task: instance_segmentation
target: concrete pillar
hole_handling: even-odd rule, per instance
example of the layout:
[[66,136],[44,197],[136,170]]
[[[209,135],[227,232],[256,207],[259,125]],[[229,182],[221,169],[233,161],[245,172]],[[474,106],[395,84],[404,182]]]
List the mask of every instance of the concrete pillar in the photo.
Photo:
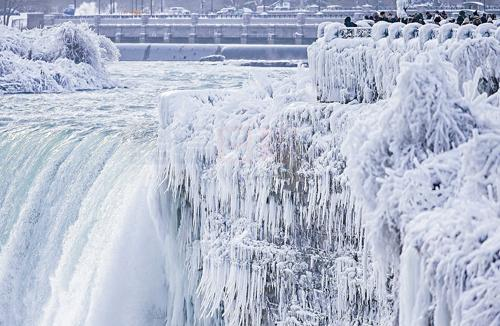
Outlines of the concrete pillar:
[[164,43],[170,43],[172,34],[171,33],[171,26],[169,25],[167,25],[165,29],[163,39]]
[[251,13],[243,13],[243,25],[250,25],[251,21],[251,17],[252,17]]
[[274,44],[275,42],[275,25],[269,25],[268,30],[267,43],[270,44]]
[[149,16],[144,14],[141,17],[141,30],[139,38],[139,42],[144,43],[146,42],[147,38],[147,26],[149,22]]
[[34,12],[32,13],[27,13],[27,23],[26,27],[29,29],[38,28],[43,28],[44,26],[44,13]]
[[222,35],[222,26],[218,24],[219,25],[216,25],[214,32],[214,43],[219,44],[221,43]]
[[243,44],[247,44],[248,40],[248,27],[246,25],[242,25],[241,33],[240,38],[240,43]]
[[101,16],[97,15],[94,18],[94,30],[98,35],[100,32]]
[[296,19],[297,25],[303,25],[305,24],[305,20],[306,16],[305,13],[300,12],[298,13],[297,14]]
[[303,43],[304,34],[303,29],[305,22],[306,17],[305,13],[299,12],[301,13],[297,13],[296,20],[297,27],[297,31],[295,32],[294,37],[295,44],[297,44],[299,45]]
[[197,13],[192,13],[191,16],[191,25],[197,25],[199,20],[199,14]]
[[198,23],[199,15],[196,13],[192,13],[191,16],[191,31],[189,35],[189,43],[195,43],[196,41],[196,26]]
[[299,45],[303,44],[303,40],[304,36],[302,28],[302,26],[297,26],[297,31],[294,35],[295,39],[295,44]]
[[191,32],[189,34],[189,43],[195,43],[196,41],[196,26],[191,26]]
[[121,27],[117,27],[117,29],[115,33],[115,41],[116,43],[120,43],[122,39],[122,34]]

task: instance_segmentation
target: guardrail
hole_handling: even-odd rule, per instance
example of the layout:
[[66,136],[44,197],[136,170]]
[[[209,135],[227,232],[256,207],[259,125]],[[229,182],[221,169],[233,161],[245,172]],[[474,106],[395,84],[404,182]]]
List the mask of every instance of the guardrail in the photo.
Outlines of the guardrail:
[[[157,13],[152,15],[148,14],[143,14],[153,18],[168,18],[172,19],[179,18],[188,18],[194,14],[203,19],[241,19],[244,15],[249,15],[256,18],[258,17],[263,19],[284,18],[293,18],[300,14],[308,17],[323,16],[327,18],[351,16],[355,14],[364,14],[374,11],[372,10],[363,10],[340,10],[316,12],[296,11],[292,11],[288,13],[282,12],[276,13],[271,11],[263,13],[253,13],[231,14],[201,14],[197,13],[185,14],[179,14]],[[113,18],[117,19],[128,18],[139,18],[144,15],[129,14],[100,14],[100,18]],[[68,19],[68,20],[84,18],[93,18],[98,15],[90,15],[72,16],[61,14],[51,14],[47,16],[51,16],[57,19]]]
[[[190,18],[193,14],[197,15],[200,19],[242,19],[245,14],[255,18],[268,19],[274,19],[278,18],[282,19],[293,18],[300,14],[308,17],[341,18],[358,16],[362,16],[366,14],[372,14],[376,11],[383,11],[394,14],[397,11],[393,8],[388,8],[382,7],[378,9],[374,8],[344,9],[338,9],[330,11],[326,10],[316,12],[310,11],[290,10],[289,12],[283,11],[276,12],[270,11],[263,13],[220,14],[202,14],[198,13],[186,14],[175,14],[163,13],[145,14],[153,19],[157,18],[180,19]],[[454,8],[441,8],[437,9],[427,8],[411,8],[407,10],[409,14],[428,11],[433,12],[436,10],[445,11],[450,14],[458,14],[459,11],[465,9],[460,7]],[[128,13],[119,13],[117,14],[99,14],[101,18],[121,19],[128,18],[139,18],[144,15]],[[70,16],[62,14],[50,14],[50,16],[56,19],[62,19],[69,20],[94,18],[97,15],[74,16]],[[488,6],[487,11],[489,13],[500,14],[500,7]]]
[[77,23],[87,23],[98,33],[106,36],[115,42],[138,43],[192,43],[211,44],[215,43],[230,44],[238,43],[265,44],[311,44],[316,38],[316,30],[321,23],[330,22],[342,22],[347,15],[351,16],[353,20],[362,19],[364,15],[363,11],[347,10],[340,10],[328,15],[319,15],[303,12],[299,12],[294,15],[277,16],[246,13],[242,15],[202,15],[195,13],[188,15],[172,15],[164,14],[135,16],[130,14],[126,15],[69,16],[57,15],[44,15],[45,26],[57,25],[69,21]]

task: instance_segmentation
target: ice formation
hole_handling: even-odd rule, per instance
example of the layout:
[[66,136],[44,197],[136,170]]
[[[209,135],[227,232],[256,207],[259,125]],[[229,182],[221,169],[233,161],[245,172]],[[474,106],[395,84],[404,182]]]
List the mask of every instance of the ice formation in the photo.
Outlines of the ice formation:
[[[159,195],[162,199],[159,216],[172,217],[167,221],[159,218],[159,229],[170,253],[166,258],[167,280],[172,286],[172,306],[167,325],[193,324],[193,320],[208,324],[223,320],[228,325],[257,325],[266,324],[305,325],[330,324],[340,316],[345,323],[374,320],[376,314],[373,292],[361,263],[365,258],[361,217],[341,175],[345,166],[340,158],[339,145],[341,138],[332,138],[331,129],[339,122],[334,118],[335,108],[295,102],[310,97],[311,90],[300,91],[301,83],[293,85],[268,85],[264,83],[251,86],[252,92],[232,91],[179,92],[163,94],[159,140],[162,182]],[[337,112],[338,117],[342,122],[342,114]],[[167,275],[178,275],[173,280]]]
[[396,13],[398,17],[407,17],[406,9],[409,7],[412,2],[413,1],[407,0],[396,0],[396,5],[397,9]]
[[[168,288],[167,325],[235,325],[496,325],[500,323],[500,258],[500,197],[500,96],[498,92],[499,42],[492,31],[470,39],[470,31],[450,25],[437,28],[380,24],[372,30],[372,38],[342,39],[341,25],[333,24],[319,28],[320,39],[309,48],[312,84],[300,79],[271,85],[260,80],[240,91],[205,90],[164,93],[161,100],[158,163],[160,176],[155,221],[165,252],[166,283]],[[322,101],[342,103],[314,102],[315,94]]]
[[[377,100],[389,98],[393,91],[403,62],[412,62],[418,54],[428,52],[454,64],[459,73],[461,83],[472,78],[477,68],[482,70],[483,78],[481,88],[490,94],[497,91],[500,78],[500,43],[494,36],[498,27],[488,24],[479,28],[469,25],[460,27],[454,24],[446,24],[440,27],[432,24],[421,26],[417,24],[400,25],[382,22],[375,24],[371,31],[371,38],[344,39],[341,32],[346,29],[343,25],[336,23],[324,26],[325,36],[321,38],[309,48],[309,61],[313,71],[316,83],[318,99],[323,102],[341,102],[345,103],[355,100],[362,102],[373,102]],[[313,67],[328,65],[325,69],[318,70]]]
[[76,25],[69,22],[53,28],[21,31],[0,25],[0,93],[24,93],[57,92],[69,90],[98,89],[112,87],[114,83],[110,80],[105,68],[105,62],[116,61],[119,56],[118,50],[110,40],[93,32],[85,25]]

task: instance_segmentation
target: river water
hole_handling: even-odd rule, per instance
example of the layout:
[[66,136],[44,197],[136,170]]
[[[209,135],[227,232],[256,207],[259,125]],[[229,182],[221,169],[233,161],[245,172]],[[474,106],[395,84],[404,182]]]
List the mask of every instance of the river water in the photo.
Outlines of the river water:
[[294,73],[294,69],[240,67],[232,65],[184,62],[120,62],[109,67],[111,74],[121,87],[107,90],[57,94],[28,94],[0,96],[0,325],[163,325],[165,318],[165,296],[163,251],[155,234],[155,229],[149,214],[151,186],[155,184],[155,154],[158,123],[157,108],[160,94],[165,91],[179,89],[239,88],[254,75],[265,75],[272,79],[281,79]]

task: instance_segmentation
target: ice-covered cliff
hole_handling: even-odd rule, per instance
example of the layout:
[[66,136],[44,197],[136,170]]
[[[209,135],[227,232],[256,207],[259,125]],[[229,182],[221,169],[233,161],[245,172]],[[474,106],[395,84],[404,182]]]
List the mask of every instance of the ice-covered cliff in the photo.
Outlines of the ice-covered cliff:
[[222,320],[229,325],[256,325],[277,323],[302,325],[331,323],[341,316],[345,322],[375,320],[377,313],[373,289],[363,238],[364,230],[358,208],[342,175],[345,165],[338,149],[343,137],[342,125],[349,123],[348,114],[339,107],[327,107],[298,101],[311,98],[311,90],[301,90],[302,84],[268,85],[264,83],[250,86],[247,91],[232,91],[180,92],[164,94],[162,101],[160,139],[160,165],[163,178],[160,194],[164,204],[159,220],[166,248],[171,252],[166,258],[167,279],[172,285],[172,310],[168,316],[170,325],[193,324],[193,320],[201,320],[209,324]]
[[[500,200],[500,96],[498,92],[498,42],[493,28],[479,38],[446,41],[445,30],[454,35],[454,28],[441,27],[439,35],[413,25],[407,26],[376,26],[371,36],[387,33],[404,37],[376,39],[337,39],[338,24],[327,26],[325,33],[309,50],[313,82],[298,79],[275,84],[258,81],[240,91],[184,91],[163,94],[161,102],[159,140],[159,181],[155,223],[165,251],[166,284],[168,288],[167,325],[395,325],[497,325],[500,321],[500,307],[496,299],[500,294]],[[359,99],[349,104],[315,102],[318,93],[320,100],[342,102]],[[419,30],[419,34],[439,37],[410,38]]]
[[0,93],[27,93],[56,92],[89,89],[96,89],[112,87],[113,83],[110,79],[105,69],[105,62],[115,61],[119,58],[119,53],[115,45],[107,38],[97,35],[85,25],[77,25],[70,23],[65,23],[57,27],[22,31],[4,26],[0,26]]

